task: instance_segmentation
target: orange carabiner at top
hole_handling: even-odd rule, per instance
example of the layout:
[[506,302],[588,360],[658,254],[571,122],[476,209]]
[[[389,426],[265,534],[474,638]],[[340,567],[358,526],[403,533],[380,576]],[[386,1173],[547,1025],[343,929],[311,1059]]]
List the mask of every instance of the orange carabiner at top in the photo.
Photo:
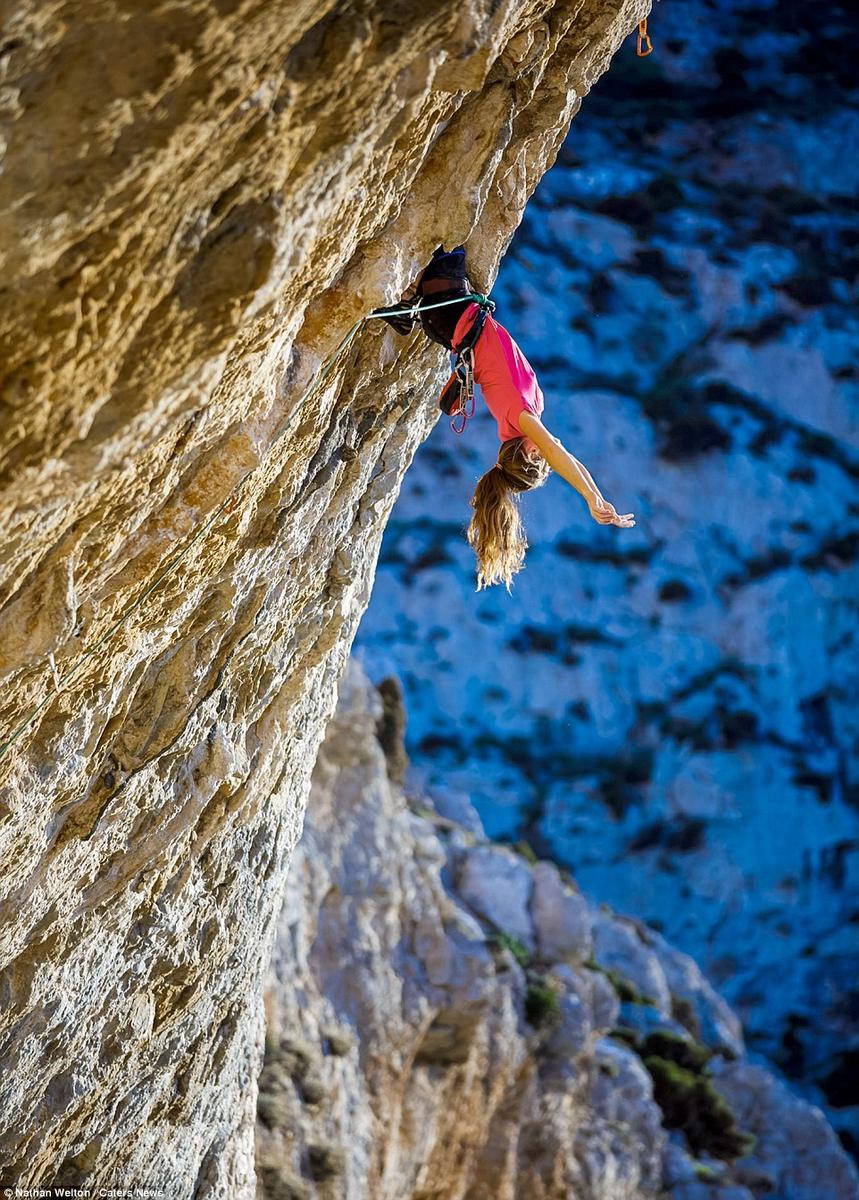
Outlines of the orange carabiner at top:
[[647,17],[639,22],[638,26],[637,47],[636,52],[638,57],[644,57],[650,54],[653,49],[652,43],[647,30]]

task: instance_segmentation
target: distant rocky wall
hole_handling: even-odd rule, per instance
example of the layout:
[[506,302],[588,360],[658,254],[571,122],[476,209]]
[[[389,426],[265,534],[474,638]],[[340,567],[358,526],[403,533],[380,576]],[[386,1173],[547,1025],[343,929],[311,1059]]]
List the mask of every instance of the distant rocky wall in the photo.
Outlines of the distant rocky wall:
[[696,966],[652,929],[583,895],[570,875],[527,851],[489,841],[469,801],[448,799],[436,809],[424,796],[404,795],[389,738],[382,746],[383,701],[360,671],[350,668],[315,768],[304,831],[290,875],[265,992],[268,1021],[265,1064],[259,1080],[258,1167],[264,1200],[690,1200],[858,1200],[856,1171],[822,1114],[746,1057],[740,1022]]
[[[172,1197],[252,1196],[255,1075],[261,1048],[260,989],[312,764],[342,665],[367,595],[382,528],[411,454],[433,421],[432,389],[444,363],[438,348],[366,328],[306,409],[300,399],[316,371],[360,314],[396,295],[437,243],[466,240],[480,281],[488,284],[531,191],[555,154],[581,98],[645,8],[647,0],[381,0],[363,3],[173,0],[154,6],[111,0],[90,4],[5,4],[1,47],[4,157],[0,186],[2,421],[0,425],[0,741],[21,730],[0,758],[0,1181],[164,1187]],[[247,472],[236,504],[221,506]]]
[[[405,685],[410,755],[429,788],[466,791],[492,834],[523,837],[570,866],[584,890],[648,921],[695,958],[743,1019],[749,1044],[794,1079],[859,1155],[859,660],[859,312],[856,283],[859,278],[859,24],[849,2],[835,0],[820,11],[792,0],[719,0],[717,20],[710,0],[666,1],[653,13],[654,54],[622,53],[598,85],[528,207],[492,289],[500,317],[521,342],[546,392],[545,423],[586,463],[609,498],[638,519],[634,531],[599,528],[576,495],[557,478],[521,502],[531,548],[510,596],[498,588],[474,595],[474,558],[462,535],[474,482],[496,451],[495,423],[481,406],[462,439],[441,423],[416,456],[386,530],[374,592],[356,644],[373,679],[397,673]],[[458,737],[438,737],[440,711]]]

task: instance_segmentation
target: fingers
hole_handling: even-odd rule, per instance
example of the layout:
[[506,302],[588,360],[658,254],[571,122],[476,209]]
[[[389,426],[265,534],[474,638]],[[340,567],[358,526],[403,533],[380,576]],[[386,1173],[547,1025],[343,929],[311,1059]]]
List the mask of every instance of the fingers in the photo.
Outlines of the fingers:
[[632,528],[635,524],[634,513],[619,514],[613,506],[605,500],[591,508],[591,515],[594,520],[601,525],[614,525],[620,528]]
[[597,512],[592,514],[595,521],[602,525],[612,525],[623,528],[632,528],[635,524],[634,514],[600,513]]

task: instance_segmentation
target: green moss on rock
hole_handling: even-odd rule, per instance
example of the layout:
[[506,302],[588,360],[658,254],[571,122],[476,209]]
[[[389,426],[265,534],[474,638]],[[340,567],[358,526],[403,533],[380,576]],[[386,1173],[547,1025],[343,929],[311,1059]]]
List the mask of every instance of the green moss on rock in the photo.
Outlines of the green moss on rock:
[[539,860],[535,851],[527,840],[521,839],[512,844],[512,849],[524,859],[532,866],[537,864]]
[[692,1039],[669,1031],[659,1030],[648,1034],[641,1047],[641,1054],[644,1058],[655,1056],[674,1063],[681,1067],[694,1073],[700,1073],[711,1059],[713,1052],[705,1045]]
[[543,979],[536,979],[529,983],[524,1000],[524,1010],[526,1019],[535,1029],[555,1025],[560,1017],[560,1007],[557,991],[550,983]]
[[629,1026],[621,1025],[610,1030],[608,1036],[615,1040],[620,1042],[637,1051],[638,1049],[638,1036],[635,1030]]
[[[602,974],[609,981],[621,1002],[650,1006],[656,1006],[656,1000],[652,997],[640,993],[633,983],[619,972],[612,968],[603,966],[591,956],[583,963],[585,968]],[[603,911],[611,911],[607,908],[600,906]]]
[[667,1128],[682,1131],[693,1154],[705,1153],[730,1162],[750,1152],[754,1144],[754,1138],[738,1128],[734,1114],[724,1097],[717,1091],[709,1078],[680,1066],[676,1062],[654,1055],[644,1057],[644,1064],[653,1079],[655,1097],[663,1114],[663,1122]]
[[700,1038],[700,1024],[694,1004],[688,998],[671,993],[671,1010],[673,1019],[686,1028],[693,1037]]
[[509,951],[516,961],[524,968],[528,966],[531,957],[529,952],[522,942],[512,934],[501,931],[489,935],[487,940],[495,947]]

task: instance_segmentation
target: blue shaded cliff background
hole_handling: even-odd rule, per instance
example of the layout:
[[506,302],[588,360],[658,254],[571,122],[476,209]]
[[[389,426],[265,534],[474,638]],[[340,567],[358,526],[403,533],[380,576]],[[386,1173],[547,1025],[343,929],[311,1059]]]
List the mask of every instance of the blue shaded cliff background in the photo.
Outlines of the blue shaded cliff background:
[[473,559],[464,539],[473,484],[497,452],[494,424],[484,409],[460,440],[442,422],[416,456],[386,534],[375,590],[356,645],[372,677],[399,676],[409,716],[408,747],[416,774],[432,791],[467,794],[494,835],[518,840],[570,867],[583,891],[656,926],[698,962],[744,1019],[748,1042],[821,1106],[854,1154],[859,1143],[859,752],[857,625],[859,528],[859,391],[856,278],[859,261],[859,40],[848,4],[662,2],[650,18],[656,53],[638,61],[631,42],[582,108],[556,164],[533,196],[493,293],[505,322],[537,369],[546,397],[546,423],[589,466],[607,497],[639,520],[632,532],[597,527],[576,495],[557,478],[522,503],[532,549],[513,590],[475,593]]

